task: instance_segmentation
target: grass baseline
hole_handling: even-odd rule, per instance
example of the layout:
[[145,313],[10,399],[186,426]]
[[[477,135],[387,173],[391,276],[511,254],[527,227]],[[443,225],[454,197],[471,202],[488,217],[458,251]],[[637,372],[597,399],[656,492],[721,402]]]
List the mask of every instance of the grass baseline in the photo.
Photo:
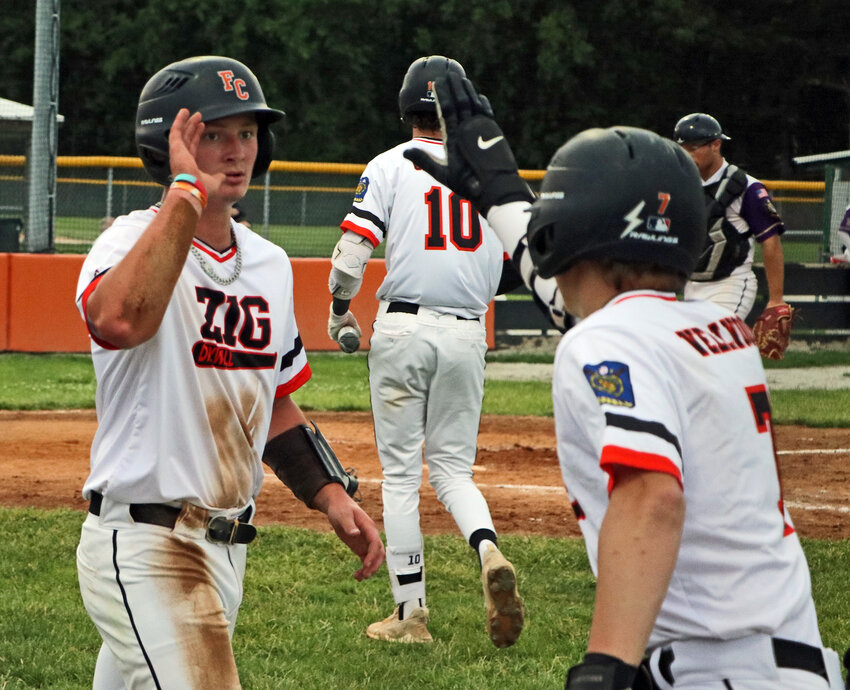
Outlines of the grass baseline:
[[[594,586],[581,539],[504,535],[499,541],[516,566],[528,611],[526,628],[516,646],[505,650],[494,649],[484,632],[484,610],[476,558],[460,536],[425,536],[433,646],[383,644],[367,639],[363,632],[367,624],[388,614],[392,604],[384,565],[374,579],[358,584],[351,577],[356,560],[332,533],[269,525],[249,550],[244,600],[233,642],[243,686],[254,690],[307,689],[334,686],[349,688],[470,688],[475,690],[502,686],[521,689],[562,686],[566,669],[581,658],[590,619]],[[0,509],[0,521],[18,528],[9,532],[0,574],[9,594],[0,599],[0,688],[89,689],[100,639],[82,607],[76,580],[75,549],[84,514],[73,510]],[[824,642],[842,653],[847,646],[849,595],[843,577],[850,567],[850,542],[803,540],[810,564]]]

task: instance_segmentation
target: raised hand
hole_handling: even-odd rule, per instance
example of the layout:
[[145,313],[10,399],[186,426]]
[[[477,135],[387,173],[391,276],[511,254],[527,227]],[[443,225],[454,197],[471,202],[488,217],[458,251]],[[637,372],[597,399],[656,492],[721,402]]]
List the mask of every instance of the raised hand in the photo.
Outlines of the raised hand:
[[477,92],[469,80],[455,73],[450,73],[444,78],[438,79],[435,84],[437,107],[446,150],[446,162],[435,159],[422,149],[408,149],[403,155],[444,185],[466,198],[486,217],[491,207],[514,201],[533,201],[534,196],[527,184],[519,177],[517,164],[512,151],[495,119],[488,99]]
[[205,128],[200,111],[190,115],[188,108],[181,108],[176,116],[169,133],[169,160],[173,177],[184,172],[200,180],[205,187],[208,195],[213,194],[218,188],[225,177],[224,172],[213,176],[200,170],[196,161],[197,152],[201,137]]

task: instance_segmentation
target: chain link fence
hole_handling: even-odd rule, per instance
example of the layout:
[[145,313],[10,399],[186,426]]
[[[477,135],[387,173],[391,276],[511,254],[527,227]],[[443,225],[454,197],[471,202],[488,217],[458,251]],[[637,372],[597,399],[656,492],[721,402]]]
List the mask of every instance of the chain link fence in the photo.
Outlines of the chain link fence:
[[[293,257],[328,257],[339,236],[339,225],[351,206],[355,188],[365,164],[317,163],[273,161],[267,174],[253,181],[248,193],[240,205],[254,231],[281,246]],[[160,199],[162,188],[149,179],[137,157],[61,157],[57,159],[56,208],[52,250],[61,253],[85,253],[110,219],[153,204]],[[828,261],[831,215],[823,210],[825,183],[765,180],[788,230],[782,238],[786,261],[807,263]],[[0,155],[0,251],[17,251],[25,246],[27,209],[26,156]],[[542,179],[543,171],[520,171],[533,187]],[[383,256],[383,244],[372,255]]]

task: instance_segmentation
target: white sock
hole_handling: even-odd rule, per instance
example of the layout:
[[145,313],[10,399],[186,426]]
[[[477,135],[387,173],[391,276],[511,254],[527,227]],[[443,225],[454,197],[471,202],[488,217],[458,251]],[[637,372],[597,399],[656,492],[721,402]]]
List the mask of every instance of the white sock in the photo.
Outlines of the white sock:
[[489,547],[496,549],[498,548],[494,542],[486,539],[484,539],[479,543],[478,547],[478,551],[482,566],[484,557]]
[[423,599],[419,598],[405,601],[398,604],[399,612],[399,620],[404,620],[412,610],[418,607],[424,607],[424,603]]

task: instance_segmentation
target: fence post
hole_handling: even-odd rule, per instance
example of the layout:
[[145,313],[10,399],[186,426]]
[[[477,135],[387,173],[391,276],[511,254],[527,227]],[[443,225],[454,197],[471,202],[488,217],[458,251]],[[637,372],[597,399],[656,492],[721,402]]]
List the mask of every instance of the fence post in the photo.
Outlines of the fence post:
[[114,177],[113,168],[109,167],[107,170],[106,208],[105,217],[115,217],[112,211],[113,207],[113,181]]
[[826,261],[831,256],[832,214],[832,209],[833,187],[837,174],[837,167],[832,165],[825,165],[825,184],[823,210],[824,226],[821,259]]
[[270,203],[270,173],[268,170],[264,176],[263,214],[263,235],[267,240],[269,237],[269,225]]
[[35,38],[33,88],[33,114],[30,147],[28,197],[28,221],[26,227],[26,246],[29,253],[53,250],[56,204],[56,165],[58,125],[59,51],[59,0],[38,0],[35,4]]

